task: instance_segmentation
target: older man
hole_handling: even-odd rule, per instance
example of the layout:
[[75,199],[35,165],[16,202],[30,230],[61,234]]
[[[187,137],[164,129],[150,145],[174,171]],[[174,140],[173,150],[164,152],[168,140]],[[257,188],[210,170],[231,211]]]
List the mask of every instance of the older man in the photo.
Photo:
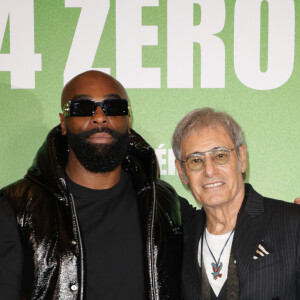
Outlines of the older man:
[[129,126],[128,96],[124,88],[117,80],[106,74],[94,71],[88,71],[73,78],[63,89],[61,103],[63,112],[60,116],[60,125],[52,130],[38,152],[33,165],[23,179],[3,189],[0,193],[0,300],[29,299],[103,299],[108,300],[179,299],[182,238],[179,198],[170,186],[157,178],[157,163],[153,149],[135,132]]
[[176,158],[176,165],[181,181],[189,187],[196,200],[202,205],[203,209],[184,226],[184,251],[182,285],[183,300],[206,299],[246,299],[257,300],[286,299],[293,300],[300,299],[300,207],[294,204],[267,198],[262,196],[255,191],[250,184],[244,184],[243,179],[247,164],[246,149],[240,127],[227,113],[217,112],[210,108],[203,108],[191,112],[177,125],[173,138],[173,148]]

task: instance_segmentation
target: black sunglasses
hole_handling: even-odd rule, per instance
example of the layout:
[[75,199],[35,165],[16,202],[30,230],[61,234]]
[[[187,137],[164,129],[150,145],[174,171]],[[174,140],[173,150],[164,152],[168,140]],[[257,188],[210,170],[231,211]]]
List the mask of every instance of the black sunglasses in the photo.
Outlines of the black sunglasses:
[[92,100],[88,99],[81,99],[79,100],[71,100],[66,103],[63,108],[63,113],[65,117],[80,117],[93,116],[98,106],[100,106],[106,116],[121,116],[128,115],[128,99],[107,99],[100,102],[96,102]]

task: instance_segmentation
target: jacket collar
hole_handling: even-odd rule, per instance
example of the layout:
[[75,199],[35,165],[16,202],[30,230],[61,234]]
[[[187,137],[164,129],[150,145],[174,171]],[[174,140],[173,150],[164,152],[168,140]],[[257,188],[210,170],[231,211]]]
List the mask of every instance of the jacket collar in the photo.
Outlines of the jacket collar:
[[[25,177],[35,181],[54,194],[59,193],[60,195],[65,193],[65,172],[64,172],[68,157],[68,145],[66,136],[62,135],[61,125],[58,125],[50,131],[45,141],[37,152],[32,165],[29,169]],[[122,167],[131,174],[138,193],[139,193],[151,187],[151,182],[155,181],[158,178],[157,167],[158,166],[154,150],[150,146],[143,138],[132,129],[131,128],[129,138],[129,145],[126,157],[123,162]]]
[[253,188],[251,184],[246,183],[245,186],[245,200],[244,198],[245,211],[250,217],[254,218],[259,215],[263,213],[264,213],[263,199],[262,195],[258,194]]

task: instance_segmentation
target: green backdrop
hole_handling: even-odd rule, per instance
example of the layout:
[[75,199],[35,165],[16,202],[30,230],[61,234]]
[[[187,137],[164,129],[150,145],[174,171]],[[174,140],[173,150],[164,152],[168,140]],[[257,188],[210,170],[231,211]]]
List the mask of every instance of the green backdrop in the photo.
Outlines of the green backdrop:
[[192,195],[183,187],[175,172],[173,155],[171,149],[171,136],[177,123],[187,112],[198,107],[209,106],[228,112],[239,122],[245,135],[249,161],[246,181],[250,182],[262,194],[291,202],[300,195],[300,161],[299,157],[300,141],[299,135],[300,121],[299,79],[300,71],[299,29],[300,11],[299,1],[285,0],[197,0],[110,0],[0,0],[0,155],[0,186],[4,186],[24,176],[42,142],[51,128],[58,124],[59,120],[61,90],[68,79],[81,72],[92,68],[105,70],[122,82],[128,91],[133,112],[133,126],[156,150],[161,169],[161,177],[172,184],[180,194],[186,197],[193,203]]

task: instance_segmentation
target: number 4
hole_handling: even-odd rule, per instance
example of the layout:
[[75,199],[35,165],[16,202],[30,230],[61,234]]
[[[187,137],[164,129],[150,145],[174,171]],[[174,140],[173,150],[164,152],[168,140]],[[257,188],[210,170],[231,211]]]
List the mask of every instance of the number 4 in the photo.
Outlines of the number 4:
[[34,54],[34,0],[0,0],[0,51],[2,45],[8,18],[10,16],[10,53],[6,54],[0,52],[0,71],[11,71],[11,89],[35,89],[35,71],[41,71],[41,54]]

